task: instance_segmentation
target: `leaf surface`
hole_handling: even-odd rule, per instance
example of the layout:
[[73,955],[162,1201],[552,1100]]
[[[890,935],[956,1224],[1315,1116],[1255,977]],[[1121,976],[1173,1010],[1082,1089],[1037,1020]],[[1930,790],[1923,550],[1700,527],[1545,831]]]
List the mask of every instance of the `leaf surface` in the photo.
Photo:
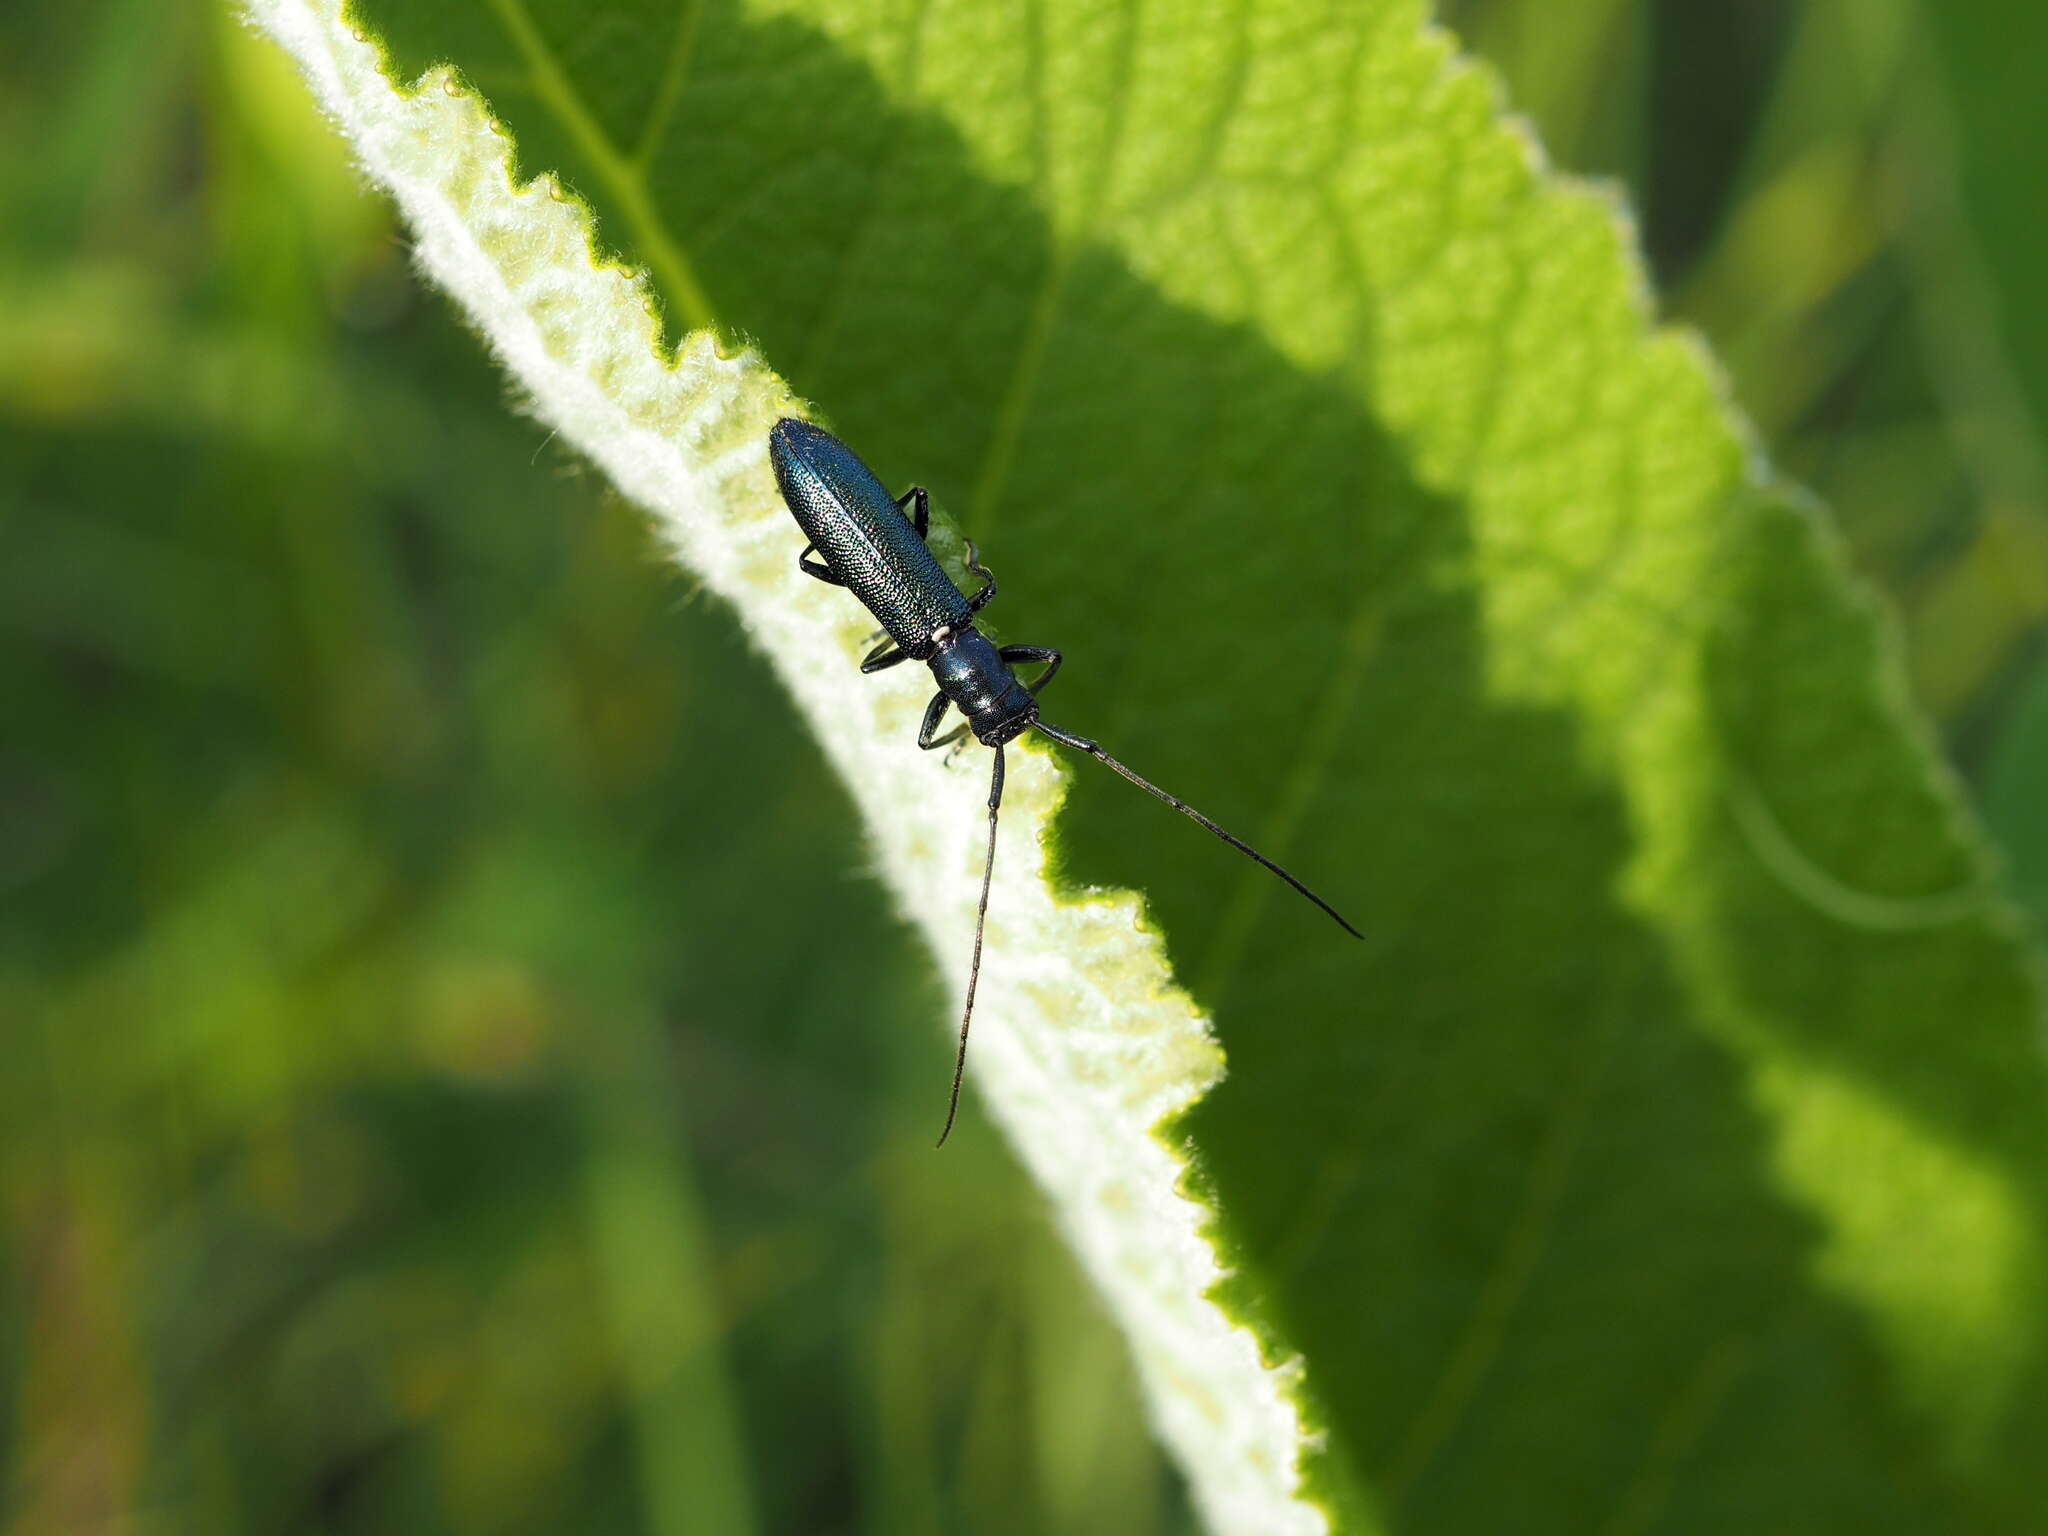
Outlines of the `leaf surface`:
[[[789,380],[895,487],[921,481],[1002,575],[1001,638],[1061,646],[1070,661],[1045,707],[1295,868],[1366,930],[1363,947],[1160,807],[1084,764],[1058,827],[1059,882],[1033,852],[1061,789],[1044,755],[1015,753],[972,1073],[1128,1332],[1158,1420],[1216,1530],[2039,1529],[2029,1452],[2048,1427],[2039,1309],[2047,1115],[2028,961],[1952,792],[1902,701],[1887,632],[1852,589],[1819,515],[1772,481],[1696,343],[1653,328],[1626,222],[1608,197],[1558,180],[1417,5],[809,4],[360,3],[346,26],[315,0],[258,0],[419,234],[422,263],[466,305],[540,413],[658,517],[684,562],[734,605],[854,789],[885,878],[954,976],[963,974],[979,858],[984,758],[917,754],[918,677],[854,673],[864,616],[800,575],[762,447]],[[727,358],[696,328],[715,323],[759,349]],[[652,287],[589,260],[594,238]]]

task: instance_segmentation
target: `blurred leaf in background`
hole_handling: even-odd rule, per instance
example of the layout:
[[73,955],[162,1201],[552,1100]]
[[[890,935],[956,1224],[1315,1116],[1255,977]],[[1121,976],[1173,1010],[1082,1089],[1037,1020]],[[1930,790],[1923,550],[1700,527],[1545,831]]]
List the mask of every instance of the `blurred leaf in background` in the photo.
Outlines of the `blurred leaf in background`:
[[[127,2],[20,12],[0,80],[0,195],[0,1014],[12,1064],[2,1088],[8,1530],[547,1530],[1188,1531],[1186,1497],[1146,1437],[1121,1352],[1020,1177],[985,1136],[927,1156],[939,988],[868,880],[847,804],[757,661],[654,557],[640,524],[514,412],[474,340],[413,285],[401,244],[281,60],[210,5]],[[1782,462],[1836,505],[1860,566],[1903,610],[1916,684],[2048,914],[2048,673],[2042,663],[2048,584],[2033,284],[2040,102],[2016,28],[2042,25],[2016,4],[1925,17],[1899,0],[1732,5],[1460,0],[1446,14],[1505,74],[1563,165],[1627,179],[1673,311],[1705,328]]]

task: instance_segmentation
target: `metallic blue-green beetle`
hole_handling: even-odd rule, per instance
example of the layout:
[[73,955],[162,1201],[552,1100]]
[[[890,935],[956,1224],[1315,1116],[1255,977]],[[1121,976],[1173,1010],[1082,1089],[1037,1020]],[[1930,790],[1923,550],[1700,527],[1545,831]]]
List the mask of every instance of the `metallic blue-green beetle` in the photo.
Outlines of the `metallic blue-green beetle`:
[[[912,659],[929,665],[938,689],[924,716],[917,743],[927,750],[949,745],[970,731],[994,751],[987,850],[974,945],[946,1121],[938,1144],[943,1145],[955,1120],[980,964],[1004,775],[1004,745],[1031,729],[1095,758],[1274,873],[1355,936],[1362,936],[1334,908],[1284,869],[1176,797],[1138,775],[1093,742],[1040,719],[1037,696],[1060,669],[1061,653],[1046,646],[994,644],[976,630],[973,617],[996,595],[997,583],[968,539],[968,571],[983,584],[970,597],[955,587],[928,550],[929,498],[921,485],[893,498],[867,466],[840,440],[806,421],[784,417],[770,431],[770,456],[783,498],[809,541],[798,557],[800,569],[822,582],[845,587],[872,613],[887,635],[861,662],[862,673],[880,671]],[[936,734],[949,705],[959,710],[965,722],[944,736]],[[1027,685],[1014,666],[1037,663],[1046,669]]]

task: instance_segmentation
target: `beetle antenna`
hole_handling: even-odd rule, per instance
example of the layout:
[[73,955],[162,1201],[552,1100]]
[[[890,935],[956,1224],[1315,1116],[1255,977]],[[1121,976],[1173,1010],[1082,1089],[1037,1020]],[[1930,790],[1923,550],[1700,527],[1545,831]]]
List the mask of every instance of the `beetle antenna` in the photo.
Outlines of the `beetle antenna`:
[[1038,719],[1031,722],[1037,730],[1066,745],[1091,755],[1122,777],[1184,814],[1223,841],[1270,871],[1326,913],[1346,931],[1361,940],[1364,936],[1330,904],[1285,869],[1177,797],[1145,779],[1107,753],[1095,742]]
[[986,858],[977,919],[969,979],[958,1038],[958,1046],[946,1121],[937,1145],[943,1147],[954,1125],[962,1086],[969,1032],[982,956],[984,933],[991,886],[996,843],[998,813],[1004,787],[1005,769],[1003,746],[994,747],[994,763],[988,805],[989,826]]

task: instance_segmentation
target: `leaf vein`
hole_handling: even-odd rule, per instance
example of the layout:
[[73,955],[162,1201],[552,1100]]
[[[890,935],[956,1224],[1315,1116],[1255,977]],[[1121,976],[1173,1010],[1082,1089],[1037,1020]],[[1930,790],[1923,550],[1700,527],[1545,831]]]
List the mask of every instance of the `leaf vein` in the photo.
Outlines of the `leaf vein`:
[[631,162],[643,176],[662,142],[687,79],[703,8],[702,0],[682,0],[671,45],[657,93],[631,155]]
[[715,315],[688,258],[654,206],[644,179],[607,136],[521,0],[488,0],[493,11],[530,70],[535,94],[564,128],[595,169],[601,182],[618,202],[626,222],[644,252],[657,284],[680,312],[688,329],[702,329],[714,324]]
[[1577,1154],[1623,1030],[1619,1007],[1611,1005],[1595,1051],[1573,1092],[1564,1100],[1525,1182],[1520,1208],[1441,1373],[1391,1459],[1385,1481],[1389,1504],[1398,1506],[1455,1431],[1475,1399],[1480,1381],[1505,1348],[1511,1321],[1539,1266],[1578,1163]]

